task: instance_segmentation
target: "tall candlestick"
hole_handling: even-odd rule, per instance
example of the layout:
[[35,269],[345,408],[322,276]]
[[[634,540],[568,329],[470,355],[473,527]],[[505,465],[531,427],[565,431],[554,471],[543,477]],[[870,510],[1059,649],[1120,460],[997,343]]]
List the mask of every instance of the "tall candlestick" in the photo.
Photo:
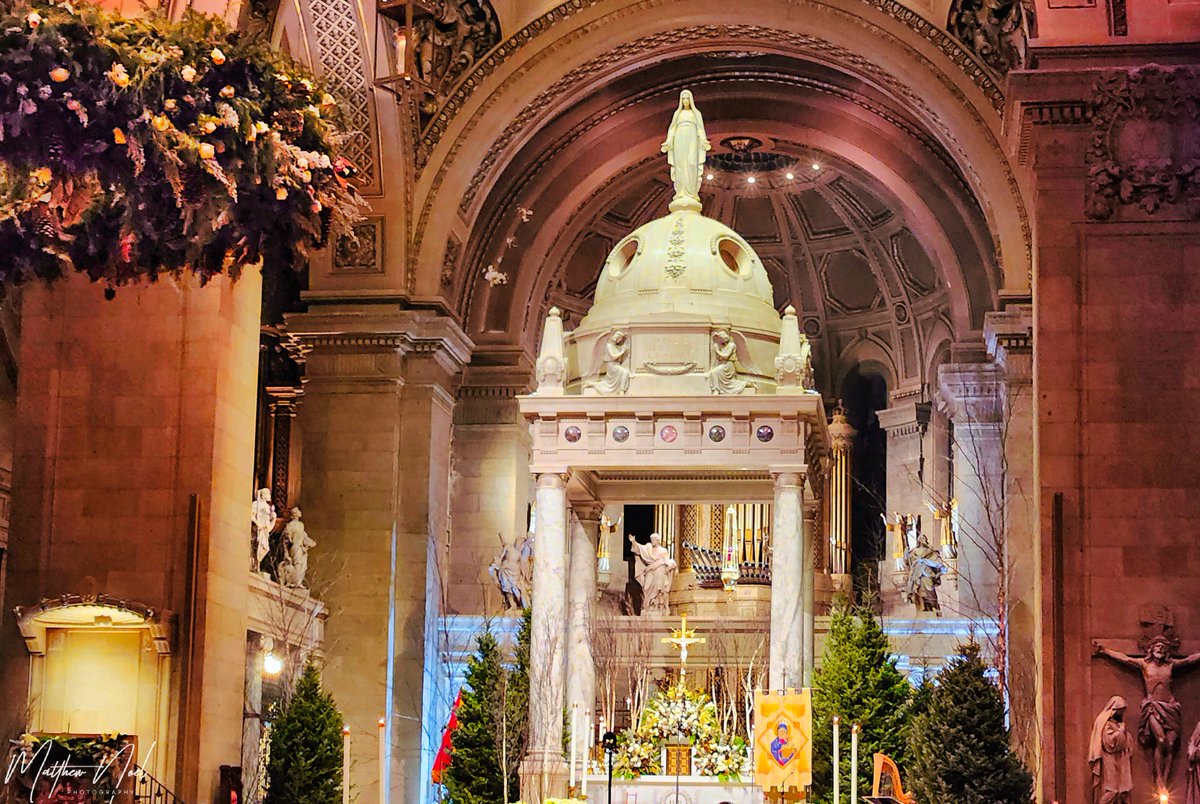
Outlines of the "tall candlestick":
[[591,751],[593,743],[592,714],[590,709],[585,712],[585,744],[583,770],[581,792],[581,798],[586,800],[588,787],[588,775],[590,771],[590,767]]
[[851,804],[857,804],[858,796],[858,744],[859,724],[856,723],[852,725],[852,746],[851,769],[851,777],[850,800]]
[[833,764],[834,768],[833,781],[833,804],[840,804],[840,719],[837,715],[832,718],[833,736]]
[[569,785],[572,790],[576,787],[576,765],[577,743],[577,726],[578,702],[573,702],[571,710],[570,731],[570,762]]
[[343,804],[350,804],[350,781],[349,777],[350,763],[350,729],[347,725],[342,728],[343,744],[342,792],[342,798]]
[[388,779],[387,766],[387,751],[386,718],[382,717],[378,720],[379,730],[379,761],[380,765],[379,784],[379,798],[380,804],[387,804],[388,800],[388,794],[387,783]]

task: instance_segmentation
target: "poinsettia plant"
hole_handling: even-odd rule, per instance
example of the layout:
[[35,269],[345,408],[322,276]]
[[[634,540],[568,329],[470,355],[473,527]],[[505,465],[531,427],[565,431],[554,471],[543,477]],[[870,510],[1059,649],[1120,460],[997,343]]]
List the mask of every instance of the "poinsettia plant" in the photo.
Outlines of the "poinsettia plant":
[[262,261],[268,267],[293,266],[334,232],[347,231],[365,205],[353,184],[355,168],[338,153],[346,134],[339,130],[337,102],[308,72],[259,38],[240,35],[216,18],[190,12],[176,22],[154,12],[139,18],[122,17],[87,3],[17,4],[0,19],[0,254],[0,284],[58,277],[77,270],[112,286],[187,270],[207,278]]

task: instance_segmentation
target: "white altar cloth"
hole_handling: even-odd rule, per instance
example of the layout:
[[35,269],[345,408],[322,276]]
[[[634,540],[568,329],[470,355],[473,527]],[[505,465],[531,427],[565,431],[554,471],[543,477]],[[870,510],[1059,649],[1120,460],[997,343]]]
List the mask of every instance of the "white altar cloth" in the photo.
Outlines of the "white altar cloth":
[[[762,804],[765,800],[761,789],[752,782],[723,782],[714,777],[700,776],[682,776],[678,777],[672,776],[643,776],[636,779],[613,779],[612,804]],[[588,774],[588,804],[609,804],[607,777],[601,774]]]

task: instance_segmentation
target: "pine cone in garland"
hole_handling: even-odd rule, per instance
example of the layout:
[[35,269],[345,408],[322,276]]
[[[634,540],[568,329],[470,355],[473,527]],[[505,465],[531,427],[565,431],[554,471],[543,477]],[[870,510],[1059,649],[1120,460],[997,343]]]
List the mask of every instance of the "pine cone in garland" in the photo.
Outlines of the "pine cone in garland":
[[272,122],[274,127],[285,140],[293,140],[303,132],[304,120],[302,113],[295,110],[279,110],[273,115]]
[[49,206],[43,203],[35,206],[32,211],[33,219],[33,228],[36,235],[47,240],[54,240],[60,237],[61,231],[56,218]]
[[55,131],[44,136],[45,149],[48,161],[53,164],[62,164],[65,152],[65,143],[63,137]]

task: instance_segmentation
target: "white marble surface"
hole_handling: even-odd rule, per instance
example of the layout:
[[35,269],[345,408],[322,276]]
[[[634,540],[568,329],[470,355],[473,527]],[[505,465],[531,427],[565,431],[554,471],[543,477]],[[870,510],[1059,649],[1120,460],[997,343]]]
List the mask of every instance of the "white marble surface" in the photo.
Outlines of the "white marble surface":
[[[633,780],[614,779],[611,800],[613,804],[762,804],[765,800],[762,790],[752,783],[725,783],[714,777],[686,776],[677,778],[673,776],[644,776]],[[588,801],[608,803],[607,776],[600,774],[591,774],[588,778]]]
[[545,473],[538,476],[536,495],[537,508],[534,559],[530,677],[536,681],[530,703],[530,752],[561,750],[563,705],[564,701],[566,592],[567,550],[566,492],[564,478],[556,473]]
[[570,522],[570,557],[568,590],[567,655],[567,679],[566,704],[569,712],[572,705],[577,703],[578,737],[580,745],[577,753],[581,758],[587,750],[586,713],[595,703],[595,668],[591,645],[590,625],[593,600],[596,594],[596,551],[595,538],[598,532],[598,511],[581,510]]
[[776,475],[773,514],[772,577],[772,595],[770,629],[769,682],[771,690],[798,689],[803,686],[803,586],[805,579],[804,566],[802,503],[803,495],[800,475],[796,473],[783,472]]

